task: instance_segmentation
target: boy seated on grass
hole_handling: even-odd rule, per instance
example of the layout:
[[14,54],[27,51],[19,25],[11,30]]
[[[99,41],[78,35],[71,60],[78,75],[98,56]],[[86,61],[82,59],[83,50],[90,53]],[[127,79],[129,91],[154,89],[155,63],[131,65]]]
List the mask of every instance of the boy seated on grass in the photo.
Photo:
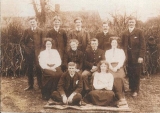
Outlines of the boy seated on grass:
[[51,96],[51,99],[47,102],[49,102],[49,105],[66,104],[64,105],[81,105],[82,96],[81,93],[83,87],[81,75],[80,75],[75,71],[77,70],[76,65],[74,62],[69,62],[68,65],[68,71],[65,72],[61,77],[58,84],[57,91],[54,91]]

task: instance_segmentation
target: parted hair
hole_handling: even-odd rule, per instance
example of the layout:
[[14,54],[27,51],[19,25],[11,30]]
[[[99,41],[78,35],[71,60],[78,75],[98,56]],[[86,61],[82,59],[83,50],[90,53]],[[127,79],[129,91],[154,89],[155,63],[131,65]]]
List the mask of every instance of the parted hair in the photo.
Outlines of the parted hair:
[[68,64],[68,68],[70,66],[76,66],[76,63],[72,62],[69,62]]
[[79,42],[77,39],[70,39],[69,44],[72,42],[76,42],[78,46]]
[[109,65],[107,61],[106,60],[102,60],[98,63],[97,67],[99,68],[97,70],[100,74],[101,70],[100,66],[103,64],[105,64],[107,67],[106,71],[108,74],[109,66]]
[[54,48],[55,42],[52,38],[48,37],[46,37],[45,39],[44,37],[43,43],[44,49],[46,45],[46,42],[49,41],[52,43],[52,48]]
[[115,40],[117,41],[117,48],[120,48],[120,42],[121,42],[119,37],[115,36],[113,36],[109,38],[110,45],[112,41]]

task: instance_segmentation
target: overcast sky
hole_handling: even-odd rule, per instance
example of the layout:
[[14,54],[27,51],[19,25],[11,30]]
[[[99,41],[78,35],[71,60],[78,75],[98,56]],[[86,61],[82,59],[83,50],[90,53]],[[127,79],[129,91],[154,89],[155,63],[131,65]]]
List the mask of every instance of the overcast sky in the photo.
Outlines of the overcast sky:
[[[148,18],[153,17],[160,15],[160,0],[49,0],[52,7],[53,5],[53,9],[55,4],[60,4],[60,7],[61,11],[76,11],[84,9],[87,10],[97,10],[99,13],[102,19],[110,18],[109,12],[110,13],[111,13],[115,11],[118,11],[118,13],[124,13],[124,11],[128,14],[138,15],[137,16],[138,18],[143,21],[146,21]],[[33,7],[31,4],[31,0],[1,0],[1,12],[2,16],[31,16],[35,15],[33,8]]]

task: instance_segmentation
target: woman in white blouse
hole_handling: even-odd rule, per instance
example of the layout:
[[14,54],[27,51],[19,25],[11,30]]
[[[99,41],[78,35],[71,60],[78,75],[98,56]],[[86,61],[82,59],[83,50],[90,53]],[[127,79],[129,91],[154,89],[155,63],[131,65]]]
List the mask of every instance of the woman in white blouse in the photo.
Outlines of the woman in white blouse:
[[108,73],[108,65],[106,61],[101,61],[98,66],[98,72],[95,72],[93,80],[93,86],[95,90],[90,91],[88,95],[87,96],[87,97],[92,104],[97,105],[109,105],[112,101],[113,100],[115,95],[113,91],[112,91],[114,79],[113,75],[110,73]]
[[57,89],[57,85],[60,78],[62,74],[61,68],[60,66],[62,61],[61,60],[60,55],[56,49],[52,49],[53,40],[50,38],[46,38],[44,41],[45,46],[46,46],[45,50],[41,51],[39,55],[39,63],[43,71],[43,83],[42,94],[42,98],[47,100],[48,99],[50,98],[51,93]]
[[124,49],[119,49],[118,47],[119,37],[111,37],[111,49],[110,49],[105,52],[105,56],[106,60],[109,64],[109,72],[113,74],[114,78],[124,78],[125,76],[124,68],[123,67],[125,60],[126,59],[125,54],[123,50]]
[[93,84],[94,90],[90,91],[88,94],[85,98],[87,103],[90,102],[95,105],[107,106],[111,105],[115,102],[118,104],[115,104],[119,107],[123,105],[127,105],[127,103],[124,97],[123,88],[123,80],[120,78],[114,78],[112,74],[108,72],[109,66],[107,62],[105,61],[100,61],[99,65],[98,66],[98,71],[96,72],[95,73],[93,80]]

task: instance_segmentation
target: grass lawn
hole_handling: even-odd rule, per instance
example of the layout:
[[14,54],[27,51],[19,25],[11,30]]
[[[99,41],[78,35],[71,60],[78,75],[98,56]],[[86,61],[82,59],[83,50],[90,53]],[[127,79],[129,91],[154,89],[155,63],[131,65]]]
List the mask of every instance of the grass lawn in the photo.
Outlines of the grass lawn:
[[[27,84],[27,77],[20,77],[16,78],[12,77],[1,77],[1,111],[4,112],[80,112],[82,111],[72,110],[64,110],[66,111],[51,109],[43,109],[43,106],[48,102],[41,99],[41,95],[40,91],[37,86],[37,83],[35,83],[35,89],[31,91],[25,91],[22,89],[26,88]],[[138,97],[133,98],[129,92],[126,93],[126,98],[130,108],[131,108],[132,112],[138,113],[141,112],[160,112],[160,74],[156,74],[158,75],[152,75],[148,80],[146,76],[145,79],[141,80],[141,81],[140,91]],[[96,112],[94,111],[88,111],[89,112]],[[95,111],[98,113],[99,111]],[[84,112],[88,112],[86,111],[84,111]],[[107,111],[102,111],[105,112]]]

